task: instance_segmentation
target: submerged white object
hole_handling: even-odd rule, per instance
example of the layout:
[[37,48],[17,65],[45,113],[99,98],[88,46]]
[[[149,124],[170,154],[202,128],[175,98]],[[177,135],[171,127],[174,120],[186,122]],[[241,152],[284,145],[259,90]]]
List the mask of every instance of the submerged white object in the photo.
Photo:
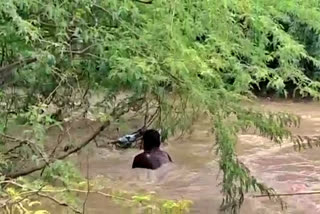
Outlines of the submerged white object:
[[136,139],[136,135],[134,134],[130,134],[132,135],[126,135],[118,139],[118,141],[120,141],[122,143],[130,143],[135,141]]

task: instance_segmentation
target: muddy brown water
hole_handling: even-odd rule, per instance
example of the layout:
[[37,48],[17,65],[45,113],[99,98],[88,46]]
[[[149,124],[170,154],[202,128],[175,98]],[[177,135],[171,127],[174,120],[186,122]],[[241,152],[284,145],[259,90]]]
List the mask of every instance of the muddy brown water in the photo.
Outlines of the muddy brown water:
[[[194,124],[192,133],[180,138],[176,137],[169,138],[169,145],[162,148],[170,153],[174,161],[174,165],[168,165],[155,171],[139,169],[131,169],[131,164],[134,156],[141,151],[133,149],[122,151],[111,151],[107,149],[91,148],[89,158],[90,176],[94,177],[98,175],[108,177],[111,181],[110,185],[122,189],[136,191],[154,191],[158,196],[171,199],[191,199],[194,203],[190,213],[197,214],[212,214],[219,213],[218,209],[221,201],[220,189],[217,178],[218,173],[217,160],[212,149],[213,137],[209,129],[210,125],[208,121],[202,120]],[[239,136],[239,142],[237,148],[240,158],[250,169],[254,176],[277,191],[283,193],[293,193],[305,191],[315,191],[320,190],[320,157],[320,148],[314,148],[299,152],[294,151],[291,143],[289,142],[280,146],[270,142],[266,139],[252,134],[244,134]],[[266,198],[253,198],[248,194],[240,213],[272,214],[277,213],[307,214],[320,213],[320,195],[311,195],[284,197],[288,207],[285,211],[281,211],[279,204],[270,201]],[[312,136],[320,134],[320,103],[297,103],[286,101],[280,102],[262,101],[260,105],[269,110],[290,112],[302,116],[301,127],[292,129],[295,134]],[[124,208],[106,199],[92,194],[87,203],[87,213],[93,214],[112,213],[122,214],[139,213],[139,210]],[[86,160],[83,153],[77,157],[77,163],[85,176],[86,173]]]

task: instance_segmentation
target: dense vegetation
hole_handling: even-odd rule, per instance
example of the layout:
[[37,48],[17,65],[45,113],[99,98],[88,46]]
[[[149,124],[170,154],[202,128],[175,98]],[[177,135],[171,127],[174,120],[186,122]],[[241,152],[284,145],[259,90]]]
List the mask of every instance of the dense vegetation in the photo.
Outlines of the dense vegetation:
[[[225,0],[173,1],[155,0],[146,2],[130,0],[74,0],[43,1],[37,0],[9,0],[0,2],[0,58],[1,100],[0,121],[1,140],[0,167],[2,179],[0,196],[8,201],[2,208],[16,203],[6,185],[20,182],[37,188],[40,182],[50,182],[49,176],[54,177],[56,173],[68,173],[64,170],[59,170],[56,159],[64,159],[89,143],[106,127],[122,118],[129,111],[135,111],[145,116],[144,123],[162,129],[164,138],[182,130],[188,129],[198,114],[207,114],[211,120],[217,149],[220,159],[219,165],[223,173],[222,191],[224,195],[223,208],[231,212],[236,212],[243,201],[244,194],[252,188],[264,192],[270,191],[250,176],[247,169],[238,162],[235,150],[238,133],[252,127],[261,134],[279,143],[292,135],[286,127],[298,124],[298,118],[291,115],[263,112],[250,106],[256,92],[262,90],[273,91],[285,96],[289,94],[319,98],[319,52],[320,8],[318,0],[254,0]],[[70,150],[46,152],[45,134],[48,128],[54,126],[64,127],[62,117],[71,120],[86,118],[89,114],[102,121],[89,137]],[[20,139],[9,135],[7,131],[20,124],[33,128],[28,133],[29,139]],[[39,170],[47,174],[34,182],[21,180],[21,178]],[[93,106],[87,100],[95,94],[104,94],[102,101]],[[19,169],[19,162],[32,161],[30,168]],[[124,93],[128,96],[121,100],[116,98]],[[56,111],[49,111],[49,106],[54,106]],[[10,142],[14,142],[18,145],[12,148]],[[70,179],[79,179],[70,175]]]

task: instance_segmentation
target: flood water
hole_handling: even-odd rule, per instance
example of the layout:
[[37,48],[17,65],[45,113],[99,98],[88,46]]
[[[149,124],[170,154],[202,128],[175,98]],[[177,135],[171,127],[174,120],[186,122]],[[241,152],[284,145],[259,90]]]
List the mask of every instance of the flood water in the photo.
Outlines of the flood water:
[[[172,199],[191,199],[194,203],[190,213],[197,214],[212,214],[219,213],[218,209],[221,202],[220,189],[217,178],[218,172],[217,160],[212,149],[215,140],[209,130],[210,126],[209,121],[202,120],[193,125],[192,132],[181,137],[173,137],[168,140],[169,144],[163,148],[170,154],[174,161],[174,165],[169,165],[154,171],[139,169],[131,169],[131,164],[134,156],[141,151],[133,149],[121,151],[96,148],[91,149],[89,157],[89,177],[104,176],[111,180],[109,185],[120,189],[136,191],[154,191],[160,197]],[[257,178],[280,193],[293,193],[320,190],[320,160],[319,156],[320,148],[309,149],[299,152],[293,151],[293,144],[289,142],[280,146],[273,143],[264,138],[251,134],[244,134],[239,136],[238,153],[240,158]],[[292,196],[283,198],[287,203],[287,210],[281,211],[280,205],[263,198],[254,198],[248,194],[242,208],[241,213],[271,214],[276,213],[292,213],[297,214],[306,213],[311,214],[320,212],[320,196],[316,195]],[[269,110],[290,112],[302,116],[301,127],[292,129],[295,134],[311,136],[320,135],[320,104],[314,103],[295,103],[287,101],[280,102],[262,101],[260,105]],[[87,206],[87,213],[93,214],[112,213],[123,214],[140,213],[136,210],[129,210],[113,203],[107,199],[100,196],[90,195]],[[82,153],[77,158],[78,164],[85,176],[86,172],[86,161]]]

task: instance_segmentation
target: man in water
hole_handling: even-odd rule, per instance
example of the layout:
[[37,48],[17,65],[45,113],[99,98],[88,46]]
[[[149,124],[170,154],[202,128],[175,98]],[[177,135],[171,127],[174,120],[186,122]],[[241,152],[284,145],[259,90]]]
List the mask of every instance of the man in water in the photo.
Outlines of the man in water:
[[158,131],[152,129],[148,129],[143,135],[143,146],[144,152],[141,153],[136,156],[135,157],[132,166],[132,168],[141,168],[150,169],[154,170],[160,167],[164,164],[167,163],[172,162],[172,160],[168,153],[160,149],[161,140],[160,139],[160,135]]

